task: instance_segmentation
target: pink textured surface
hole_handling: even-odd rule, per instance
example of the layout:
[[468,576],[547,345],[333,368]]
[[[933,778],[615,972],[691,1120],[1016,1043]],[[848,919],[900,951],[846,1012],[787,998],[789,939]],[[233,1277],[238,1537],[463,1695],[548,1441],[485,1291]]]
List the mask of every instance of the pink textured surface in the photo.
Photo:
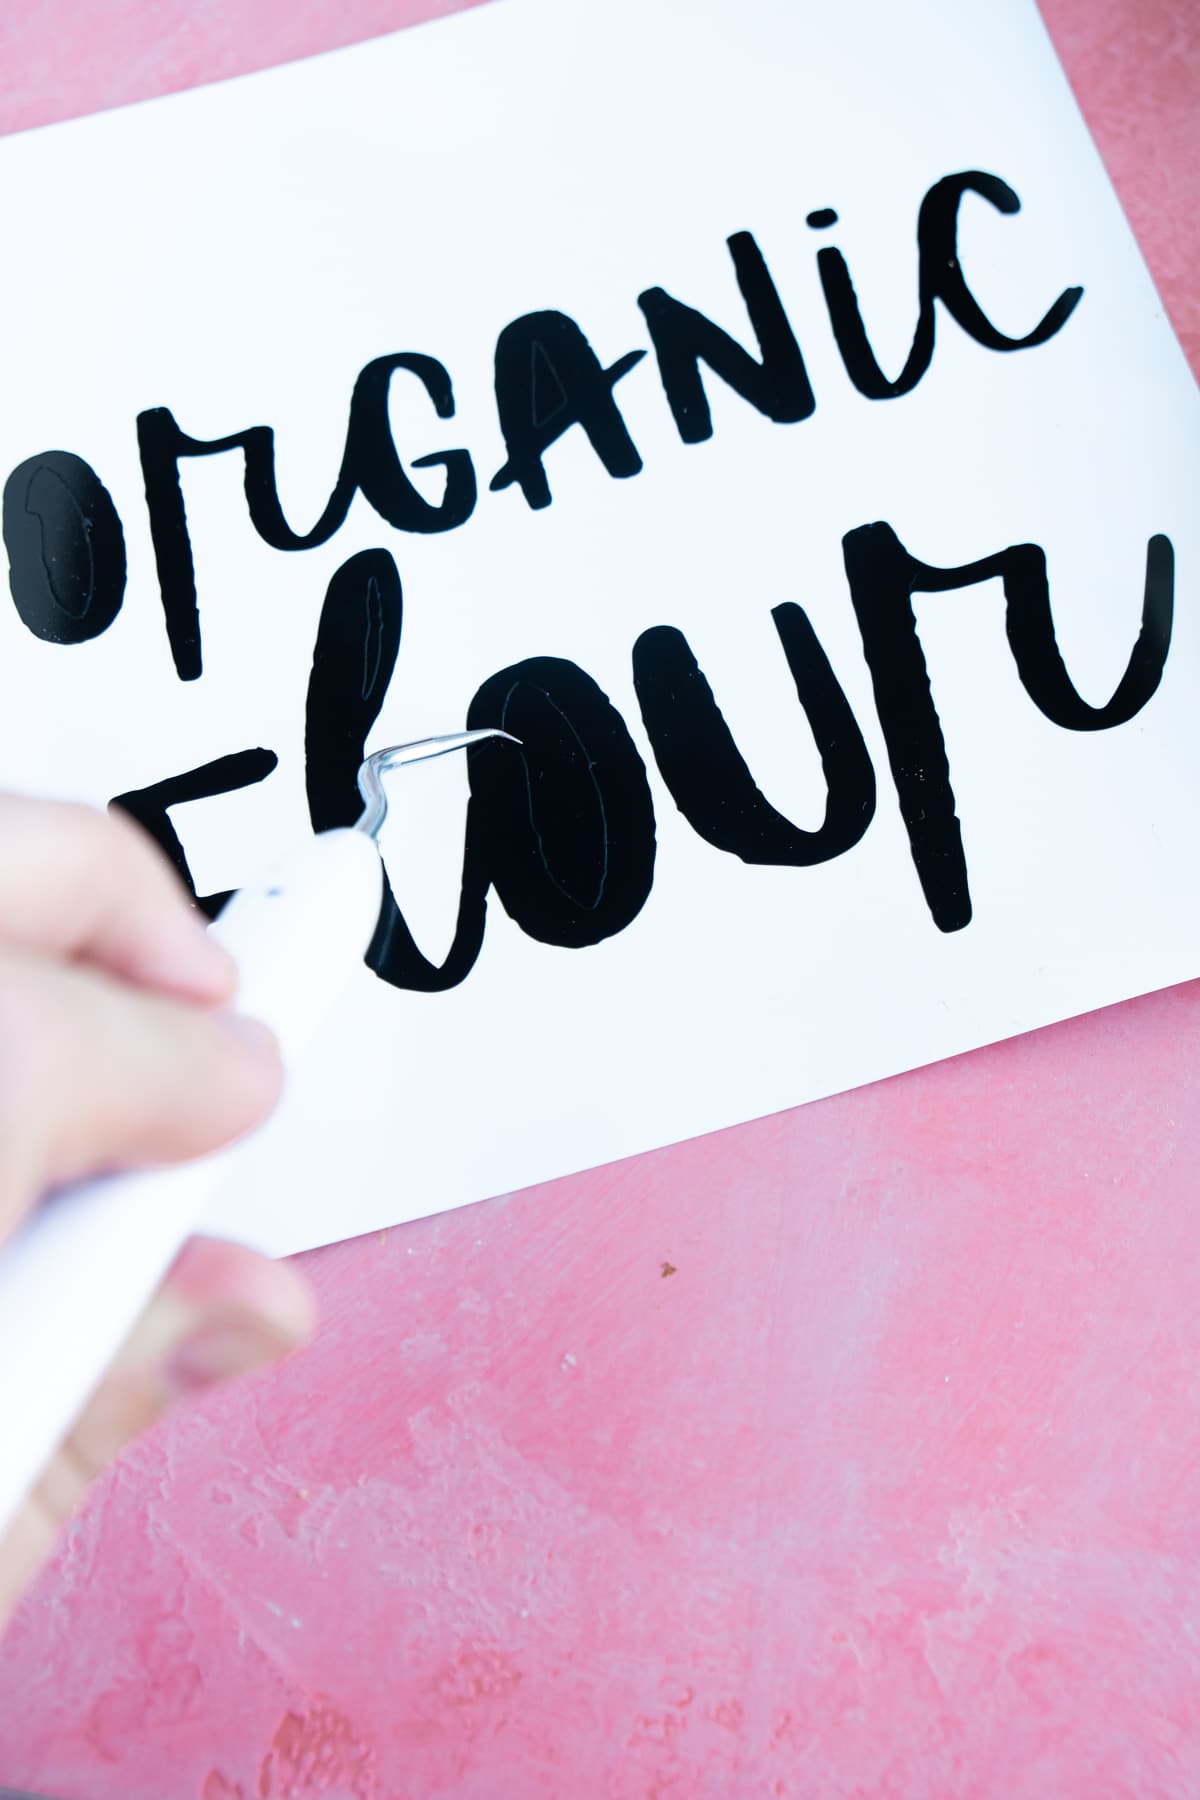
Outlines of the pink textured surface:
[[[182,1416],[123,1462],[25,1608],[0,1656],[0,1780],[77,1800],[372,1800],[776,1796],[820,1800],[1196,1796],[1200,1791],[1200,1242],[1192,1211],[1200,1172],[1200,983],[715,1138],[313,1255],[325,1322],[318,1343],[277,1376]],[[47,0],[0,18],[0,126],[15,128],[260,65],[405,23],[420,3]],[[1193,363],[1199,359],[1200,27],[1193,0],[1046,0],[1047,19]]]

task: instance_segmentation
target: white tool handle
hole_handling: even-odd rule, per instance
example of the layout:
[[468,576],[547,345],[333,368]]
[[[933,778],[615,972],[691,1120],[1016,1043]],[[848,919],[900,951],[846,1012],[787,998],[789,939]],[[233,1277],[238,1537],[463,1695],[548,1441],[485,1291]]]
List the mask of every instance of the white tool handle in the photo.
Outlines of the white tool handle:
[[[87,1399],[186,1239],[199,1221],[237,1146],[195,1163],[104,1178],[49,1197],[0,1248],[0,1534],[5,1528]],[[312,839],[256,887],[238,891],[212,929],[239,965],[238,1010],[265,1021],[278,1034],[286,1067],[295,1061],[362,961],[378,916],[383,876],[374,839],[356,830],[338,830]]]

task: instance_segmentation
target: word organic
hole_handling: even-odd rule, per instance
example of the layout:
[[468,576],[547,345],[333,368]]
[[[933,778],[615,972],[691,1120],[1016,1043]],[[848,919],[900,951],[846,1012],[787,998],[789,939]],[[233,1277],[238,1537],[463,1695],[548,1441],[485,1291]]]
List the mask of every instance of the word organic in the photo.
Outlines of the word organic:
[[[581,948],[620,932],[642,909],[653,882],[656,820],[645,767],[624,720],[588,673],[571,661],[539,655],[497,671],[474,694],[466,724],[504,727],[523,748],[473,754],[458,923],[451,949],[438,966],[421,954],[389,889],[368,962],[383,979],[401,988],[441,990],[463,981],[481,952],[490,889],[524,932],[545,943]],[[1044,552],[1032,543],[992,549],[966,565],[939,569],[916,559],[886,522],[868,522],[843,537],[845,571],[914,866],[936,927],[950,933],[971,921],[968,877],[945,745],[916,624],[912,596],[1001,579],[1009,644],[1022,687],[1046,718],[1067,731],[1105,730],[1134,718],[1159,685],[1171,640],[1174,554],[1165,536],[1149,541],[1142,628],[1112,699],[1093,707],[1078,695],[1057,647]],[[164,405],[137,417],[138,440],[166,631],[179,679],[203,674],[201,619],[180,469],[190,458],[240,454],[249,520],[268,546],[293,553],[328,542],[359,494],[394,531],[436,535],[464,527],[478,504],[476,465],[465,447],[420,454],[410,467],[445,471],[440,500],[432,504],[410,480],[393,439],[388,397],[397,376],[415,380],[442,421],[456,413],[451,376],[435,357],[411,352],[372,359],[355,381],[339,474],[319,519],[303,533],[287,522],[276,486],[273,428],[258,424],[209,441],[191,437]],[[760,792],[683,633],[667,623],[643,631],[632,648],[635,693],[659,772],[682,815],[706,842],[751,864],[810,866],[844,854],[864,836],[876,807],[876,775],[858,723],[805,611],[787,603],[772,612],[781,648],[821,759],[828,795],[820,829],[800,830]],[[24,460],[5,484],[2,518],[14,605],[27,628],[44,641],[75,646],[107,630],[122,607],[127,569],[122,524],[101,477],[79,457],[57,449]],[[631,348],[605,367],[576,319],[544,310],[507,323],[495,344],[495,403],[508,457],[489,482],[493,493],[515,485],[534,511],[552,504],[546,453],[569,428],[580,427],[610,477],[636,477],[643,464],[618,405],[617,384],[648,352]],[[403,589],[392,553],[377,547],[353,555],[332,576],[320,616],[307,697],[306,782],[312,824],[317,831],[354,821],[362,747],[384,701],[401,643]],[[714,430],[701,366],[772,422],[798,424],[817,408],[801,349],[758,243],[744,230],[727,241],[755,350],[658,286],[638,297],[666,401],[683,444],[707,440]],[[958,256],[958,215],[964,195],[976,194],[1005,215],[1019,210],[1018,195],[995,175],[966,171],[936,182],[919,205],[917,324],[902,370],[889,379],[874,356],[845,257],[824,239],[816,259],[830,326],[848,378],[862,395],[884,402],[912,392],[932,364],[938,306],[982,349],[1008,353],[1042,346],[1066,326],[1083,292],[1068,288],[1023,337],[1002,334],[975,300]],[[274,752],[254,747],[116,798],[147,827],[190,880],[168,808],[263,780],[277,764]],[[811,230],[828,232],[838,215],[828,208],[807,215]]]

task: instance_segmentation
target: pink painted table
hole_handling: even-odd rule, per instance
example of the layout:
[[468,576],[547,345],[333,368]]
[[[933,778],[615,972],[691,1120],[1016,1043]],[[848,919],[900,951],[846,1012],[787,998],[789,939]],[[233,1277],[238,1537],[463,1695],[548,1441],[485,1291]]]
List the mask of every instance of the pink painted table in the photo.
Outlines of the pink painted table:
[[[178,1418],[128,1458],[98,1494],[0,1652],[0,1781],[76,1800],[588,1800],[754,1796],[829,1800],[1114,1800],[1200,1793],[1200,983],[787,1115],[309,1257],[325,1314],[319,1342],[275,1377]],[[432,9],[429,0],[43,0],[0,14],[0,128],[14,129],[274,62],[394,27]],[[1048,22],[1194,366],[1200,363],[1200,16],[1193,0],[1045,0]]]

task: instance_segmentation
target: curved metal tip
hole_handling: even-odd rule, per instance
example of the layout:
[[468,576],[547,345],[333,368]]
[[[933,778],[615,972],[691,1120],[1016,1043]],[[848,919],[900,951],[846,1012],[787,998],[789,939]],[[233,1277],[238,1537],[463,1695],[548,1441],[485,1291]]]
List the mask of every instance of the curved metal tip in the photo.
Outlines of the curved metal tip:
[[375,839],[386,817],[387,800],[381,777],[390,770],[413,763],[438,757],[487,740],[499,739],[519,746],[520,740],[498,728],[484,728],[428,738],[405,744],[386,747],[367,756],[359,770],[358,787],[364,803],[364,811],[354,827]]

